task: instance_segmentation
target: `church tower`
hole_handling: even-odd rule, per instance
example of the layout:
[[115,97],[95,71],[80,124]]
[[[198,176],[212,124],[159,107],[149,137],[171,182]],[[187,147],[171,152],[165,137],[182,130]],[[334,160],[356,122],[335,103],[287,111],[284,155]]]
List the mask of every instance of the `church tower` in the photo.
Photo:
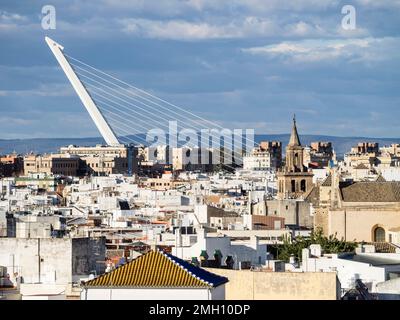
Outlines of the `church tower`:
[[277,173],[278,181],[278,198],[280,199],[297,198],[302,196],[310,191],[313,185],[312,181],[313,173],[308,172],[308,168],[303,165],[303,157],[304,149],[301,145],[297,129],[295,116],[294,115],[292,129],[288,145],[286,147],[286,154],[285,165],[281,171]]

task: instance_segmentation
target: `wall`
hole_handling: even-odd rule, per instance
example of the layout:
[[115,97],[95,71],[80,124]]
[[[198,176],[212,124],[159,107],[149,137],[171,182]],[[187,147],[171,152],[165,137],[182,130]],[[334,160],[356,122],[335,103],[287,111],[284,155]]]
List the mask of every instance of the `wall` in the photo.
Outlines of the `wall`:
[[100,238],[72,238],[72,275],[75,276],[73,280],[81,275],[87,275],[94,272],[95,269],[97,275],[104,273],[105,269],[105,264],[97,261],[104,261],[105,259],[106,241],[104,236]]
[[239,261],[249,261],[253,264],[265,264],[267,249],[267,245],[259,243],[258,239],[253,235],[250,240],[240,241],[235,241],[231,243],[231,239],[227,236],[223,237],[207,237],[204,233],[204,229],[198,229],[197,242],[191,246],[179,246],[179,236],[178,238],[178,244],[172,248],[172,254],[182,259],[189,260],[193,257],[199,257],[202,251],[206,250],[210,260],[215,258],[213,256],[216,249],[220,250],[222,257],[221,265],[225,266],[227,256],[232,256],[235,262],[235,268],[237,268]]
[[[90,288],[81,292],[81,300],[211,300],[212,296],[209,292],[209,288],[193,289],[181,289],[145,288],[123,288],[119,289],[99,288]],[[216,297],[218,297],[218,292],[216,292]]]
[[12,281],[16,281],[13,276],[16,271],[22,277],[25,283],[35,283],[40,281],[46,283],[66,283],[71,282],[72,278],[71,271],[71,258],[72,246],[71,239],[46,239],[0,238],[0,265],[6,265]]
[[20,292],[22,300],[65,300],[66,298],[65,289],[65,285],[47,284],[31,284],[21,283],[20,286]]
[[400,213],[399,209],[384,209],[374,208],[374,203],[370,203],[368,208],[350,208],[334,210],[329,210],[328,233],[333,234],[337,233],[337,239],[343,237],[349,241],[365,241],[369,242],[374,241],[372,236],[374,227],[378,225],[385,229],[386,241],[389,241],[388,230],[392,228],[400,227]]
[[1,211],[0,209],[0,237],[7,237],[7,222],[6,211]]
[[104,264],[99,264],[95,261],[105,261],[105,238],[96,239],[82,238],[76,238],[72,239],[68,238],[32,239],[20,238],[0,238],[0,265],[6,266],[10,275],[11,280],[15,282],[14,273],[18,271],[18,276],[23,276],[23,283],[32,283],[41,282],[47,284],[64,284],[71,283],[76,276],[88,274],[97,267],[98,274],[104,272]]
[[303,256],[302,268],[304,271],[313,272],[320,271],[329,272],[336,269],[338,278],[343,289],[350,289],[355,287],[355,280],[360,279],[369,287],[370,291],[374,292],[377,283],[380,282],[385,281],[385,268],[381,267],[374,267],[367,263],[338,258],[337,255],[332,255],[331,259],[327,257],[317,258],[306,258]]
[[35,221],[31,222],[17,222],[16,225],[16,237],[19,238],[50,238],[51,236],[51,223],[47,222],[38,222]]
[[247,224],[247,227],[251,230],[280,230],[285,228],[285,219],[282,217],[273,216],[259,215],[250,215],[250,223]]
[[328,227],[329,221],[329,215],[328,213],[329,209],[325,207],[317,207],[316,209],[315,207],[314,218],[314,229],[320,228],[325,236],[329,236],[329,225]]
[[336,274],[332,272],[330,273],[301,273],[279,272],[258,272],[246,270],[234,270],[207,268],[208,271],[226,277],[230,280],[226,285],[225,295],[227,300],[277,300],[281,299],[294,300],[336,300],[337,296],[337,288],[338,284]]
[[270,216],[274,216],[283,217],[286,225],[297,225],[307,227],[313,227],[313,218],[310,214],[310,205],[307,201],[289,200],[272,200],[266,201],[266,214]]
[[376,287],[376,291],[380,300],[400,300],[400,278],[396,278],[396,279],[389,280],[384,282],[378,283]]

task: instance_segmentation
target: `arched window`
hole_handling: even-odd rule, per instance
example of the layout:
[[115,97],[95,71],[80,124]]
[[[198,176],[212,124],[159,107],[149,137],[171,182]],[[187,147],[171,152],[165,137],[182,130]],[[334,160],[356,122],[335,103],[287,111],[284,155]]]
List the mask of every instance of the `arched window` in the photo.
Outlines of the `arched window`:
[[291,180],[291,192],[294,192],[292,193],[296,192],[296,185],[295,180]]
[[302,192],[305,192],[306,190],[306,183],[305,179],[302,179],[301,181],[300,188]]
[[377,242],[385,242],[385,230],[381,227],[377,227],[374,231],[374,241]]

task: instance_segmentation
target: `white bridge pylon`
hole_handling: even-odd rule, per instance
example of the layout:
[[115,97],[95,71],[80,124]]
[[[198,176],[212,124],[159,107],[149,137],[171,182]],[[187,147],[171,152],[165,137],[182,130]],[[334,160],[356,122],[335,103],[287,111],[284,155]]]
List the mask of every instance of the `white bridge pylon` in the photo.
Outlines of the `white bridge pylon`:
[[48,37],[45,37],[45,40],[73,87],[100,132],[106,143],[110,146],[115,146],[120,144],[114,132],[104,117],[94,101],[85,87],[66,58],[63,53],[63,47],[59,44],[53,40]]

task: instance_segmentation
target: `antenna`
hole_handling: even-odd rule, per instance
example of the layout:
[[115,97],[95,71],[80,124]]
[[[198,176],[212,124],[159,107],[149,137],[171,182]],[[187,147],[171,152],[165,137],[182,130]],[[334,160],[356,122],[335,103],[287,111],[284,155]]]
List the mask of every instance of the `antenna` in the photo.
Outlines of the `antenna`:
[[45,37],[45,40],[73,87],[79,97],[84,105],[102,136],[108,145],[113,146],[121,145],[120,144],[115,134],[103,116],[101,112],[98,108],[87,90],[64,55],[63,53],[64,47],[48,37]]

